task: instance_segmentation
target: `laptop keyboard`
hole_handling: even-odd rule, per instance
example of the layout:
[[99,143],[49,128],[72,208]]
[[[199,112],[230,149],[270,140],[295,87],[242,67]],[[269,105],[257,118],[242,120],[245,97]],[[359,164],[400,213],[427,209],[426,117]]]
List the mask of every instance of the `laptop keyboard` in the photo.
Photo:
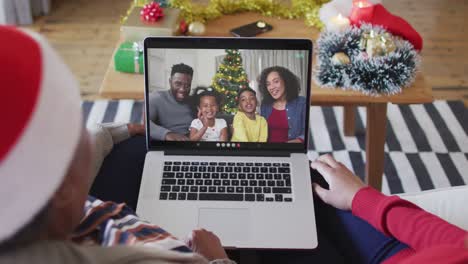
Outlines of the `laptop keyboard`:
[[216,201],[288,202],[293,202],[290,168],[290,163],[269,163],[247,162],[195,162],[165,161],[163,171],[163,175],[160,193],[160,200],[193,200]]

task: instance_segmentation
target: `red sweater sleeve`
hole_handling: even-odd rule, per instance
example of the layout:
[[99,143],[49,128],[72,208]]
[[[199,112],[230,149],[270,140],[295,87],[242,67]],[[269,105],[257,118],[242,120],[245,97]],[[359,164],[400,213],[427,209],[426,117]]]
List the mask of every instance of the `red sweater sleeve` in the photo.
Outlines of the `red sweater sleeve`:
[[427,212],[413,204],[396,196],[387,196],[369,187],[360,190],[355,196],[352,203],[352,210],[353,214],[363,219],[385,234],[393,237],[406,244],[416,251],[419,251],[430,247],[446,245],[457,247],[464,248],[464,240],[467,236],[468,232],[447,222],[436,216]]

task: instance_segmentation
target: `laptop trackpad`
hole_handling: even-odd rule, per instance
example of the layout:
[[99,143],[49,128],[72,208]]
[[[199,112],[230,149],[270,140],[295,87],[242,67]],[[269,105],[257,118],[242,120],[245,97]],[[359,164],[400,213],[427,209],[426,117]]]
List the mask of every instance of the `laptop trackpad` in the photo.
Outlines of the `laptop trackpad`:
[[198,226],[214,233],[220,238],[222,243],[224,244],[232,242],[249,240],[250,228],[250,213],[249,209],[243,208],[224,208],[199,208],[199,217]]

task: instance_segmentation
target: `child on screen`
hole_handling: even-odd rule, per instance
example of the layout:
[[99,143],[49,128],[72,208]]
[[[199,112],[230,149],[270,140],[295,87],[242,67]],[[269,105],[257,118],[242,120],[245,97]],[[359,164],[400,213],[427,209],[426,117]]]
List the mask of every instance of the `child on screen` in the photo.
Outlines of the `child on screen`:
[[216,115],[219,111],[221,98],[220,94],[211,87],[197,87],[194,92],[194,98],[198,113],[197,114],[198,118],[193,120],[190,126],[190,141],[228,141],[228,133],[226,121],[224,119],[216,118]]
[[264,117],[257,114],[256,113],[257,102],[256,93],[253,89],[249,88],[244,88],[239,91],[238,96],[238,104],[239,110],[234,117],[233,124],[233,135],[231,141],[236,142],[266,142],[268,135],[268,127],[267,122]]

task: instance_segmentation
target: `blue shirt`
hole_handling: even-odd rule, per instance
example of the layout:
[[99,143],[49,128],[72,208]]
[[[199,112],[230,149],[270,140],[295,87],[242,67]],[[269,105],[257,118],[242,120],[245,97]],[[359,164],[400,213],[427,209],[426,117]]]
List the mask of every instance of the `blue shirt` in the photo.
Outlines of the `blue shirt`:
[[[298,97],[286,103],[286,109],[289,127],[288,136],[288,140],[298,139],[298,138],[304,141],[305,129],[306,108],[307,105],[306,98],[302,96],[298,96]],[[273,108],[272,104],[262,104],[261,106],[260,113],[267,121],[272,112]]]

